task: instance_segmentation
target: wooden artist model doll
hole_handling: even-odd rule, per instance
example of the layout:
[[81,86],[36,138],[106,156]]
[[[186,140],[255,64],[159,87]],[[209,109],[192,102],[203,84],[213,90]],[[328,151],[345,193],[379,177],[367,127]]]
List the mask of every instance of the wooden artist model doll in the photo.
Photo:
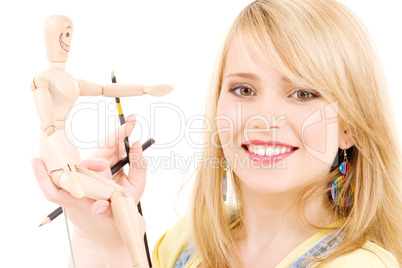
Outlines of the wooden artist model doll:
[[[40,156],[51,175],[51,179],[55,185],[65,190],[77,198],[84,198],[110,200],[116,223],[130,254],[133,267],[147,267],[147,262],[143,242],[143,231],[140,230],[139,215],[135,204],[140,200],[135,200],[130,192],[115,182],[84,167],[78,165],[82,164],[79,153],[73,142],[70,132],[65,127],[65,122],[68,118],[71,109],[79,96],[94,96],[101,95],[109,97],[137,96],[144,94],[149,94],[155,96],[162,96],[167,94],[173,89],[168,85],[162,85],[150,86],[113,84],[102,86],[82,80],[75,80],[69,73],[64,70],[69,53],[73,30],[72,20],[64,16],[53,16],[48,18],[45,24],[45,39],[48,59],[50,63],[50,69],[43,72],[32,81],[31,88],[33,90],[35,103],[40,119],[43,133],[40,142]],[[132,124],[124,125],[132,129]]]
[[[398,268],[402,263],[401,153],[381,61],[366,29],[354,13],[336,0],[259,0],[251,3],[238,15],[227,36],[218,59],[208,98],[202,145],[203,160],[198,165],[194,179],[194,190],[191,196],[190,213],[164,234],[155,245],[153,253],[153,267],[160,268],[253,268],[257,267],[280,268],[358,268]],[[98,252],[97,247],[105,248],[107,235],[118,235],[110,224],[109,233],[103,233],[97,237],[83,236],[75,241],[74,247],[94,253],[77,258],[83,267],[117,267],[130,267],[127,251],[116,257],[113,250]],[[61,204],[67,202],[54,189],[43,165],[37,158],[34,163],[35,175],[45,194]],[[99,203],[95,203],[91,210],[103,216],[94,227],[100,229],[111,219],[108,204],[99,211]],[[129,169],[128,179],[145,180],[145,174],[134,176],[135,169]],[[76,203],[74,207],[83,213],[90,208]],[[88,213],[80,220],[90,222],[93,215]],[[227,194],[225,182],[231,180]],[[99,157],[103,153],[98,149],[95,154]]]

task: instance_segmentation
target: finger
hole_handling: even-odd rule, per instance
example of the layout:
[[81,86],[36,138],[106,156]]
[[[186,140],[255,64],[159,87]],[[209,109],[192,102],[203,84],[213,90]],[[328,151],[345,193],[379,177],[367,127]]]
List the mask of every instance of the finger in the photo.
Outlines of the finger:
[[140,142],[135,142],[130,149],[130,163],[128,175],[128,180],[122,182],[122,186],[131,191],[136,202],[140,200],[145,188],[146,177],[147,167],[147,160],[143,156],[142,146],[141,146]]
[[112,175],[109,162],[108,162],[105,160],[100,160],[89,159],[82,161],[83,162],[79,165],[76,166],[79,167],[94,171],[98,174],[104,177],[111,179],[112,177]]
[[74,207],[78,205],[83,203],[82,201],[74,197],[69,193],[63,189],[59,188],[53,183],[51,178],[48,174],[46,168],[44,164],[40,159],[35,158],[32,160],[32,164],[34,171],[35,176],[42,191],[44,195],[47,200],[63,207]]
[[135,115],[131,114],[133,115],[129,115],[126,119],[125,122],[127,123],[131,123],[132,121],[136,121],[136,119]]
[[92,213],[107,216],[112,216],[112,213],[110,207],[110,202],[106,200],[98,200],[93,204],[91,209]]
[[104,160],[87,159],[87,160],[82,161],[77,167],[85,168],[94,171],[99,172],[104,170],[110,167],[110,165],[106,160],[102,161]]
[[139,211],[137,216],[139,220],[138,223],[139,221],[139,226],[141,234],[145,234],[146,228],[146,223],[144,219],[140,213],[139,214]]
[[[110,160],[109,158],[113,156],[113,157],[118,158],[122,156],[125,152],[124,141],[125,137],[130,136],[135,126],[136,122],[135,116],[131,115],[128,119],[131,120],[124,124],[114,131],[108,134],[108,136],[104,137],[100,143],[100,148],[97,149],[91,157],[91,158],[95,158],[106,157]],[[115,154],[117,150],[117,156]]]
[[128,121],[124,124],[119,127],[113,134],[114,135],[109,135],[108,141],[109,147],[115,147],[121,143],[122,143],[125,137],[129,137],[131,134],[136,124],[136,118],[133,114],[129,116],[130,121]]

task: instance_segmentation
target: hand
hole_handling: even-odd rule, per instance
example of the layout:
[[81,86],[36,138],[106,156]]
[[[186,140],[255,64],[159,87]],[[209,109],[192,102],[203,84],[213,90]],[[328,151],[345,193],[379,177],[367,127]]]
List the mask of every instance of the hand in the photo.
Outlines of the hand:
[[[114,222],[110,208],[110,203],[106,200],[93,200],[86,198],[77,199],[62,189],[55,186],[52,182],[43,163],[40,159],[34,159],[33,162],[34,171],[40,187],[48,200],[66,208],[68,217],[77,228],[74,228],[73,243],[74,247],[85,248],[88,252],[88,245],[92,245],[92,251],[99,247],[103,253],[103,256],[111,254],[123,260],[128,256],[120,256],[126,252],[122,240]],[[94,171],[103,176],[114,180],[128,190],[132,192],[134,199],[138,201],[142,194],[145,186],[146,168],[146,161],[143,166],[137,165],[134,161],[129,169],[129,175],[124,174],[123,169],[117,173],[112,177],[110,167],[123,157],[124,151],[124,138],[130,135],[135,125],[135,117],[131,116],[127,118],[127,123],[106,137],[104,141],[108,141],[107,146],[97,149],[93,155],[97,160],[92,159],[83,161],[80,166]],[[130,154],[142,159],[142,149],[138,142],[133,144]],[[143,233],[145,232],[145,223],[142,219],[140,228]],[[81,257],[88,260],[88,255]]]
[[[143,157],[142,146],[138,141],[131,145],[129,156],[130,162],[128,177],[125,173],[123,168],[113,175],[113,179],[123,187],[131,192],[137,203],[138,203],[143,193],[145,188],[147,165],[147,161]],[[99,146],[92,155],[90,159],[106,161],[109,165],[111,167],[124,158],[126,152],[124,142],[124,138],[131,134],[136,124],[136,119],[134,115],[130,115],[126,120],[126,123],[114,132],[110,134],[101,141]]]

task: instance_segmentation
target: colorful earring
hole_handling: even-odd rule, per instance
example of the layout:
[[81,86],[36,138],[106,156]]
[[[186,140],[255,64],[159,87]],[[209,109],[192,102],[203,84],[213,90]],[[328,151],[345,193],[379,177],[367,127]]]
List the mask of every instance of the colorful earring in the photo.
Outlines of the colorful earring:
[[223,197],[223,201],[226,201],[227,187],[227,173],[228,167],[226,158],[223,158],[223,172],[222,189]]
[[346,150],[344,150],[344,161],[340,164],[339,169],[339,170],[343,175],[339,176],[338,178],[333,181],[331,188],[331,195],[333,200],[338,206],[343,207],[347,207],[353,205],[354,197],[354,187],[352,183],[350,185],[349,195],[346,197],[339,196],[340,189],[343,185],[346,179],[347,173],[349,173],[350,169],[350,164],[348,161],[347,157]]

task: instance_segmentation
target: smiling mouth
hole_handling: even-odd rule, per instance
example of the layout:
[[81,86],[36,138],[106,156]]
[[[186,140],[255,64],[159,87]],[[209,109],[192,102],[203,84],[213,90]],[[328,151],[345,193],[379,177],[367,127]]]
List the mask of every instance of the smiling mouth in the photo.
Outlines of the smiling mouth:
[[67,52],[69,52],[69,50],[70,46],[66,44],[62,41],[62,37],[63,33],[61,33],[59,39],[60,46]]
[[274,162],[282,161],[286,158],[293,154],[298,148],[296,147],[280,146],[274,145],[270,146],[266,145],[244,144],[243,143],[242,147],[251,161],[258,163],[267,164],[276,163]]
[[288,144],[276,141],[267,141],[257,140],[253,140],[251,141],[247,141],[242,144],[242,148],[248,153],[253,156],[265,158],[288,155],[292,153],[299,148]]
[[261,156],[262,157],[266,156],[268,157],[275,156],[288,153],[294,151],[298,149],[297,147],[275,146],[254,145],[253,145],[242,145],[242,148],[251,153],[257,156]]

